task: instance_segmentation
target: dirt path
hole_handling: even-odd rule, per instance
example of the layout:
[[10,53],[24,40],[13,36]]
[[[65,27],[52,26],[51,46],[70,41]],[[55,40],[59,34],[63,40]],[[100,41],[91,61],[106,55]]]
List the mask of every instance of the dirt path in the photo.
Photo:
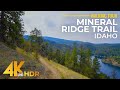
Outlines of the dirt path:
[[50,72],[50,79],[61,79],[61,77],[59,71],[53,67],[45,60],[41,57],[39,59],[41,63],[45,66],[45,70],[46,72]]

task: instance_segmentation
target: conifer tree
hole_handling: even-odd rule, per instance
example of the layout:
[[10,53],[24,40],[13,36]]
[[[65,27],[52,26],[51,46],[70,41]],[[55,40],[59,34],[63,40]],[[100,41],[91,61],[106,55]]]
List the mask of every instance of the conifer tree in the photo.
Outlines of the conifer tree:
[[93,70],[96,72],[94,73],[99,73],[100,71],[100,63],[96,57],[93,59]]
[[70,62],[70,50],[67,50],[65,54],[65,66],[69,67],[70,63],[69,60]]
[[35,52],[35,57],[37,61],[38,59],[39,49],[42,42],[42,36],[41,31],[36,28],[33,28],[35,29],[31,31],[30,34],[30,39],[32,50],[33,51]]
[[24,32],[23,29],[23,24],[21,16],[25,14],[24,13],[23,11],[1,11],[0,14],[0,41],[1,41],[8,44],[9,45],[14,48],[16,46],[21,46],[21,42],[22,44],[24,42],[23,37]]

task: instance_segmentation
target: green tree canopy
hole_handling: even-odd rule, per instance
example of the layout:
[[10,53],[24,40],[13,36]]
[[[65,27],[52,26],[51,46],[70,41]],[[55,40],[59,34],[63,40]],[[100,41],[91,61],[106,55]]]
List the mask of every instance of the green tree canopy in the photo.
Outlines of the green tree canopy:
[[23,39],[24,30],[23,29],[23,24],[21,16],[25,14],[24,13],[23,11],[1,11],[0,14],[0,41],[1,41],[8,44],[9,45],[13,47],[17,46],[21,46],[21,42],[22,44],[24,40]]

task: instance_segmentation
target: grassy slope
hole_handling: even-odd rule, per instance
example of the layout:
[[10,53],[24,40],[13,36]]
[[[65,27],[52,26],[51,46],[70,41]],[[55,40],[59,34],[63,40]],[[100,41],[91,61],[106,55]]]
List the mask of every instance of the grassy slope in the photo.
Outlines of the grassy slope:
[[[16,77],[9,77],[9,75],[3,75],[3,73],[4,71],[13,60],[18,61],[18,63],[23,60],[25,61],[24,65],[22,66],[21,70],[26,71],[38,71],[42,74],[41,75],[40,77],[21,77],[24,78],[49,78],[46,73],[48,72],[45,72],[45,69],[43,65],[39,62],[35,60],[32,54],[24,52],[22,49],[18,48],[15,50],[12,49],[6,46],[2,43],[0,41],[0,78],[3,79],[14,78],[18,78]],[[19,78],[21,78],[20,76]]]
[[[41,73],[40,77],[21,77],[24,78],[30,78],[45,79],[52,79],[50,78],[55,79],[86,79],[88,78],[84,76],[69,69],[63,66],[52,61],[47,60],[47,59],[40,56],[40,60],[40,61],[38,61],[37,62],[34,58],[34,54],[28,53],[27,53],[23,50],[19,48],[16,48],[16,50],[11,49],[6,46],[2,43],[0,41],[0,77],[1,79],[10,78],[16,78],[14,77],[9,77],[9,75],[3,75],[3,73],[4,71],[13,60],[17,60],[19,62],[22,60],[26,61],[25,62],[21,69],[24,71],[32,70],[33,71],[39,71]],[[20,78],[19,76],[18,80]],[[42,60],[42,62],[40,62],[41,61]]]
[[[67,79],[87,79],[89,78],[85,76],[71,70],[64,66],[54,62],[50,60],[50,61],[46,58],[40,57],[40,59],[46,61],[42,63],[46,63],[45,62],[47,63],[47,67],[50,69],[54,70],[53,72],[54,73],[56,73],[54,74],[58,76],[58,78]],[[55,70],[53,69],[57,69]]]

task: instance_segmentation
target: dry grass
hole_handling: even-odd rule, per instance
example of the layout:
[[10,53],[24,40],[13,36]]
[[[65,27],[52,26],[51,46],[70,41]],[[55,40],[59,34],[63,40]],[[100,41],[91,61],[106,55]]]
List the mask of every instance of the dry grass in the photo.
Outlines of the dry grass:
[[14,50],[8,47],[2,43],[0,41],[0,79],[15,79],[17,78],[15,77],[9,77],[9,75],[3,75],[3,73],[10,63],[14,60],[18,61],[18,63],[23,60],[25,61],[25,62],[21,69],[23,71],[39,71],[41,73],[40,77],[20,77],[16,79],[21,79],[21,78],[26,79],[41,78],[39,79],[44,78],[46,78],[47,77],[45,73],[46,73],[42,64],[34,59],[34,56],[30,53],[28,53],[23,50],[19,48],[16,48],[16,50]]
[[[56,63],[52,61],[50,61],[45,58],[41,57],[44,63],[44,65],[38,61],[36,61],[34,57],[34,53],[30,53],[26,52],[23,50],[19,48],[16,48],[16,50],[11,49],[3,44],[3,43],[0,42],[0,79],[34,79],[32,78],[39,79],[58,79],[56,78],[61,79],[88,79],[88,78],[84,76],[69,69],[68,68]],[[39,71],[41,73],[40,77],[18,77],[20,78],[13,77],[9,77],[9,75],[3,75],[3,73],[4,71],[13,60],[17,60],[19,62],[22,60],[26,61],[25,62],[21,69],[23,70],[21,71],[29,71],[27,70],[34,71]],[[48,69],[46,72],[46,68]]]
[[[54,62],[50,60],[50,61],[46,58],[44,58],[45,62],[49,63],[48,64],[47,68],[48,67],[49,68],[54,67],[52,68],[56,69],[57,73],[56,71],[56,74],[60,74],[56,76],[61,76],[61,79],[89,79],[89,78],[85,76],[73,71],[74,70],[71,70],[64,66]],[[43,58],[42,56],[41,58]],[[58,77],[58,79],[59,79],[59,78]]]

